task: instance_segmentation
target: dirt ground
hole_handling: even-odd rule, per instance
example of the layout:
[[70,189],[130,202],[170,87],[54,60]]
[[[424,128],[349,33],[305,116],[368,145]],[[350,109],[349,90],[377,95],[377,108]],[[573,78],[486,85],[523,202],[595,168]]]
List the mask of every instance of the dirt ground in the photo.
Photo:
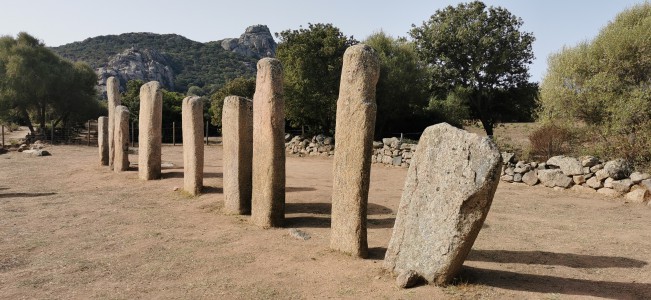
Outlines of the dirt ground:
[[[488,218],[466,262],[457,284],[446,287],[424,286],[403,290],[396,287],[394,278],[380,267],[390,236],[407,169],[373,165],[369,201],[369,259],[358,259],[328,250],[332,159],[287,157],[286,228],[263,230],[248,223],[249,216],[224,215],[221,210],[223,204],[221,146],[206,147],[205,193],[197,198],[172,189],[183,186],[182,146],[163,146],[163,161],[175,164],[163,170],[163,179],[147,182],[139,180],[135,169],[118,175],[98,165],[97,148],[82,146],[50,146],[51,157],[33,157],[15,152],[0,155],[0,299],[38,298],[167,299],[312,299],[316,298],[383,299],[564,299],[587,298],[651,299],[651,207],[610,200],[594,194],[587,195],[544,188],[500,183]],[[288,236],[288,228],[299,228],[312,236],[308,241],[298,240]],[[130,155],[131,162],[137,162],[137,156]]]

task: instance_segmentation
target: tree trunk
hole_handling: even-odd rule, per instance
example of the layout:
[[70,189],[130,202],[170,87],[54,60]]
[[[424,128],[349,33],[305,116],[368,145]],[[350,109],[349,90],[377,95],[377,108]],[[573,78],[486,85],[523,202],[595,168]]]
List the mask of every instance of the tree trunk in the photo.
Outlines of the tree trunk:
[[483,116],[480,119],[480,120],[485,131],[488,137],[491,139],[493,138],[493,128],[494,124],[489,120]]
[[29,127],[30,133],[31,135],[35,135],[35,131],[32,123],[29,117],[29,115],[26,109],[25,108],[21,108],[21,113],[23,116],[23,117],[27,123],[28,129]]

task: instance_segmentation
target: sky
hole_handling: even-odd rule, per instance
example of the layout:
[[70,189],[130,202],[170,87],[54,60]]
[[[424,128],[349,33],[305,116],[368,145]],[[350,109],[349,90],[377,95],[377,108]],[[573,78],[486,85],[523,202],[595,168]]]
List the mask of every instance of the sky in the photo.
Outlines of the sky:
[[[106,1],[70,0],[4,0],[0,14],[0,35],[15,35],[23,30],[40,39],[48,46],[57,46],[97,36],[133,32],[175,33],[196,41],[205,42],[240,36],[249,25],[266,24],[272,33],[290,29],[297,29],[310,23],[330,23],[339,28],[345,34],[362,41],[371,34],[381,30],[394,37],[407,36],[412,24],[420,25],[439,9],[465,1],[437,0],[406,0],[396,1],[342,0],[319,1],[309,0],[269,0],[265,1],[233,0],[226,1],[170,0],[145,1],[139,0],[110,0]],[[531,81],[540,81],[546,72],[548,55],[560,51],[564,46],[572,46],[591,39],[620,12],[645,0],[484,0],[485,4],[504,7],[524,22],[521,30],[533,33],[536,39],[533,46],[535,60],[530,67]]]

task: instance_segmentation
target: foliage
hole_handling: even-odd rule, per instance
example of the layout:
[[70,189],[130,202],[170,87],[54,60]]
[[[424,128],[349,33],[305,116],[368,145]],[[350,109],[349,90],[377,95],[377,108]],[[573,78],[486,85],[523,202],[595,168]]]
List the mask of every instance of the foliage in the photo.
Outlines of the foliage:
[[298,30],[285,30],[275,36],[280,39],[276,55],[283,65],[284,74],[285,112],[290,124],[295,127],[306,126],[313,133],[332,133],[335,125],[336,103],[338,96],[340,79],[343,61],[343,54],[348,47],[358,42],[352,37],[347,37],[336,27],[331,24],[309,24],[307,28],[302,28]]
[[[162,120],[164,127],[175,122],[181,125],[182,115],[182,102],[186,95],[177,92],[173,92],[163,89],[162,92],[163,99],[162,112]],[[121,100],[122,104],[128,108],[130,112],[130,120],[133,122],[139,122],[140,100],[140,89],[145,82],[138,80],[132,80],[127,83],[127,90],[121,95],[122,99]]]
[[15,39],[9,36],[0,37],[0,108],[4,116],[15,120],[17,115],[19,120],[27,124],[32,134],[36,133],[32,120],[36,121],[42,133],[45,129],[47,115],[53,121],[55,126],[61,122],[65,124],[97,117],[101,111],[101,107],[96,97],[95,85],[98,80],[93,70],[88,66],[82,63],[72,63],[63,59],[45,47],[43,43],[27,33],[21,32]]
[[445,99],[438,99],[434,98],[430,99],[428,106],[425,110],[430,113],[431,118],[445,122],[458,127],[462,127],[463,120],[470,118],[470,112],[468,108],[469,96],[469,92],[463,88],[458,88],[449,93]]
[[596,38],[573,47],[565,48],[550,57],[548,71],[541,84],[541,109],[539,115],[540,120],[544,122],[563,123],[569,126],[586,126],[592,135],[587,137],[589,144],[604,157],[620,156],[642,167],[651,165],[651,41],[651,3],[644,3],[620,13],[616,18],[600,31]]
[[553,156],[564,154],[567,154],[570,150],[570,146],[572,139],[572,132],[566,128],[551,124],[547,124],[534,131],[529,135],[530,145],[529,155],[533,159],[545,161]]
[[363,42],[372,47],[378,55],[380,62],[380,75],[376,90],[377,114],[375,130],[376,138],[386,137],[385,131],[401,131],[400,123],[413,117],[418,114],[422,114],[428,103],[427,89],[427,70],[417,57],[413,44],[402,38],[395,39],[382,32],[376,32]]
[[85,61],[94,68],[104,67],[111,57],[131,47],[146,49],[155,49],[162,53],[170,63],[175,75],[174,82],[176,91],[185,91],[191,86],[203,87],[210,84],[222,85],[234,78],[242,76],[254,76],[256,59],[233,53],[222,48],[220,41],[201,43],[190,40],[182,36],[174,34],[132,33],[124,33],[126,34],[101,36],[87,39],[83,41],[52,48],[56,52],[64,57],[74,61]]
[[221,128],[222,109],[225,98],[232,95],[252,99],[255,92],[256,79],[252,77],[248,78],[243,77],[239,77],[230,81],[214,93],[211,97],[210,113],[211,117],[211,123],[217,127]]
[[535,39],[531,33],[519,31],[523,21],[502,7],[488,7],[479,0],[439,10],[420,26],[414,26],[410,33],[416,45],[416,51],[421,59],[428,63],[431,69],[430,88],[434,99],[446,99],[448,94],[460,88],[466,89],[469,93],[468,104],[473,115],[481,120],[488,135],[493,135],[493,127],[502,114],[498,113],[500,108],[508,106],[511,100],[520,101],[511,96],[518,95],[514,91],[528,86],[528,66],[533,60],[532,44]]

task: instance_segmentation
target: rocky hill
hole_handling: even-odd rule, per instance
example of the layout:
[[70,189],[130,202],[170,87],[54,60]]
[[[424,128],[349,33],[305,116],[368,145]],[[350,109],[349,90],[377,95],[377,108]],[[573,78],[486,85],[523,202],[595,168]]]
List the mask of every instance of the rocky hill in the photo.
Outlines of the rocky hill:
[[191,86],[198,86],[208,90],[214,90],[229,80],[241,76],[254,76],[257,60],[263,57],[275,56],[276,44],[267,26],[263,25],[249,26],[239,38],[231,38],[205,43],[196,42],[175,34],[129,33],[114,35],[100,36],[52,48],[56,52],[62,56],[73,61],[84,61],[96,70],[99,78],[98,85],[101,91],[105,91],[105,82],[108,77],[115,76],[119,78],[123,90],[127,81],[136,79],[145,81],[156,80],[160,82],[169,90],[184,92]]

